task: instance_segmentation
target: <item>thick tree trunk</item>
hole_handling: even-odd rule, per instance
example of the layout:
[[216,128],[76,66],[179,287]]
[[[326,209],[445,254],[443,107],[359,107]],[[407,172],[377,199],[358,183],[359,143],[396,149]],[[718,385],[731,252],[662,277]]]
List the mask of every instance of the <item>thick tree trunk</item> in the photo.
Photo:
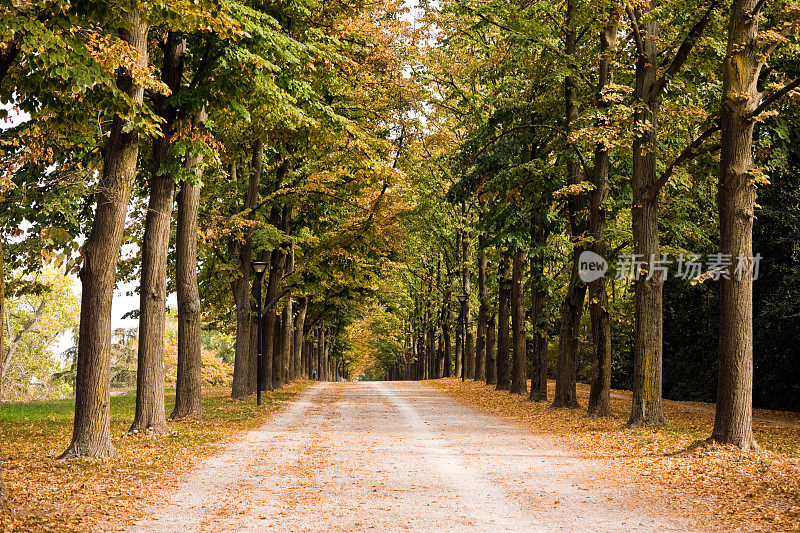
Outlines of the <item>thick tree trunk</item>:
[[657,142],[658,117],[661,99],[660,95],[653,92],[658,73],[657,44],[660,31],[658,22],[650,21],[642,24],[644,50],[636,62],[636,83],[634,95],[639,105],[634,115],[634,131],[642,132],[633,141],[633,249],[635,258],[642,261],[641,270],[635,281],[635,326],[632,412],[628,424],[634,426],[663,424],[664,420],[662,409],[662,367],[663,329],[662,306],[663,274],[653,268],[660,255],[658,228],[658,195],[651,193],[656,181]]
[[462,378],[462,365],[464,357],[464,347],[463,322],[464,318],[463,311],[463,306],[459,302],[458,321],[455,329],[456,337],[454,378]]
[[[178,197],[178,214],[176,238],[176,278],[178,309],[178,356],[175,406],[169,418],[203,417],[202,392],[201,304],[198,285],[197,263],[198,214],[200,195],[200,179],[203,173],[199,166],[203,157],[199,155],[187,160],[187,167],[194,170],[196,183],[183,181]],[[195,126],[201,126],[205,119],[205,112],[201,111],[194,119]]]
[[451,294],[449,288],[445,293],[442,308],[442,318],[443,358],[443,378],[451,377],[452,373],[452,366],[451,355],[452,351],[451,340],[451,333],[450,310]]
[[284,379],[285,375],[283,370],[285,362],[284,360],[283,339],[283,314],[275,312],[275,321],[273,325],[271,342],[272,346],[273,362],[272,375],[273,387],[277,389],[281,388],[285,383]]
[[[3,353],[3,346],[4,334],[5,328],[1,325],[5,324],[5,256],[4,241],[0,237],[0,353]],[[2,469],[0,466],[0,508],[6,507],[8,499],[8,492],[2,478]],[[0,374],[0,405],[2,402],[2,377]]]
[[[589,304],[593,346],[593,358],[591,388],[587,411],[587,415],[592,418],[611,416],[610,399],[611,373],[611,332],[605,276],[589,283]],[[602,257],[605,257],[605,246],[606,214],[604,206],[609,190],[609,155],[607,147],[601,142],[596,147],[594,155],[593,183],[595,187],[591,193],[590,204],[590,234],[593,239],[591,250]],[[619,19],[619,9],[613,9],[609,16],[609,22],[600,33],[600,59],[597,95],[598,106],[602,109],[608,109],[608,103],[604,97],[604,90],[613,80],[613,67],[616,54]],[[602,129],[606,121],[601,119],[598,124]]]
[[307,375],[304,362],[303,355],[304,337],[303,333],[308,304],[308,298],[304,297],[299,300],[297,314],[295,315],[294,330],[294,342],[295,372],[294,379],[305,379]]
[[496,390],[510,390],[509,361],[510,327],[509,321],[510,317],[510,308],[509,303],[511,288],[510,290],[509,270],[508,261],[505,257],[501,259],[499,270],[498,327],[498,347],[496,357]]
[[[531,267],[531,318],[534,328],[530,350],[532,363],[531,378],[531,389],[529,399],[533,401],[547,401],[547,381],[548,361],[547,354],[548,340],[546,328],[541,322],[541,317],[545,307],[548,295],[546,290],[542,288],[544,277],[544,260],[543,253],[532,254]],[[546,239],[544,231],[535,231],[534,242],[538,241],[540,245],[544,245]]]
[[487,321],[489,312],[488,299],[487,274],[487,258],[485,249],[486,241],[486,235],[482,233],[479,237],[478,282],[479,305],[478,314],[476,351],[475,362],[475,372],[474,379],[482,381],[486,381],[486,349]]
[[[754,167],[752,154],[754,122],[750,115],[756,110],[761,98],[757,85],[762,65],[758,57],[758,0],[733,0],[728,31],[728,45],[723,67],[723,93],[721,111],[721,146],[718,195],[717,199],[720,222],[720,253],[729,255],[736,266],[743,259],[749,262],[752,255],[752,235],[756,190],[751,178]],[[736,272],[729,270],[727,278],[721,279],[718,360],[718,378],[715,419],[711,440],[747,449],[757,447],[752,432],[752,391],[753,377],[752,270],[746,268]]]
[[[166,104],[166,96],[159,96],[156,100],[156,111],[162,119],[162,136],[152,141],[152,166],[149,190],[149,201],[142,244],[140,295],[139,336],[137,360],[137,392],[134,418],[130,432],[143,432],[147,430],[157,433],[168,432],[165,411],[164,384],[164,364],[166,305],[166,273],[175,186],[174,176],[161,170],[162,163],[168,160],[177,114],[173,107]],[[183,72],[183,57],[185,46],[175,34],[170,34],[162,47],[163,53],[162,80],[174,95],[179,91]]]
[[283,310],[281,340],[283,367],[284,383],[291,382],[294,370],[293,363],[294,358],[293,353],[293,340],[294,336],[293,327],[293,302],[291,298],[287,298],[287,300]]
[[[576,396],[576,387],[578,356],[578,341],[580,324],[583,310],[586,288],[578,276],[578,258],[583,249],[578,243],[584,226],[578,219],[581,208],[581,197],[572,195],[568,203],[568,215],[573,246],[572,265],[569,284],[560,311],[561,323],[559,333],[559,343],[557,361],[556,386],[552,407],[571,408],[579,407]],[[564,83],[565,98],[566,132],[571,133],[573,124],[577,119],[578,113],[575,80],[573,76],[566,76]],[[577,34],[573,19],[574,2],[571,0],[567,1],[565,51],[569,56],[577,52]],[[572,157],[567,163],[567,180],[570,185],[575,185],[581,182],[581,170],[577,161]]]
[[578,360],[579,330],[586,290],[586,286],[581,281],[578,275],[578,264],[577,260],[581,250],[576,246],[571,260],[572,264],[572,271],[570,275],[570,283],[567,289],[567,296],[561,306],[561,320],[557,361],[555,397],[550,407],[559,408],[580,408],[576,395],[576,384]]
[[[82,290],[77,363],[75,413],[72,441],[61,458],[81,456],[107,457],[116,455],[110,435],[110,383],[111,307],[116,277],[116,270],[123,234],[127,208],[136,173],[139,137],[135,129],[126,132],[126,122],[120,117],[115,115],[104,154],[104,163],[97,196],[97,204],[90,234],[83,248],[83,265],[81,271]],[[141,20],[139,11],[134,9],[124,15],[127,26],[120,30],[121,37],[138,53],[137,61],[142,68],[147,68],[147,25]],[[141,104],[143,97],[143,88],[135,85],[128,73],[124,72],[119,76],[118,85],[129,97],[134,104]]]
[[[243,237],[243,242],[237,242],[234,247],[238,253],[239,267],[239,276],[231,282],[236,308],[237,325],[232,393],[233,398],[241,399],[256,390],[255,375],[257,360],[257,354],[253,353],[251,340],[252,318],[250,298],[250,276],[253,247],[252,239],[253,229],[248,229]],[[256,140],[253,147],[252,168],[247,191],[243,208],[248,211],[246,219],[251,220],[255,219],[255,208],[257,204],[259,188],[263,169],[263,144],[262,140]]]
[[513,350],[513,358],[511,392],[517,394],[523,395],[527,394],[527,359],[525,329],[525,316],[523,292],[523,270],[527,258],[525,252],[519,251],[514,254],[512,273],[511,300],[511,307]]
[[471,242],[468,234],[464,231],[462,239],[462,284],[463,294],[467,295],[466,301],[462,303],[464,315],[464,366],[463,370],[467,379],[471,379],[474,377],[475,365],[475,355],[474,336],[472,332],[472,320],[470,296],[471,290],[471,276],[469,267],[471,258]]
[[487,385],[496,385],[497,381],[497,369],[496,365],[497,349],[497,331],[495,314],[491,314],[487,320],[486,349],[486,381]]

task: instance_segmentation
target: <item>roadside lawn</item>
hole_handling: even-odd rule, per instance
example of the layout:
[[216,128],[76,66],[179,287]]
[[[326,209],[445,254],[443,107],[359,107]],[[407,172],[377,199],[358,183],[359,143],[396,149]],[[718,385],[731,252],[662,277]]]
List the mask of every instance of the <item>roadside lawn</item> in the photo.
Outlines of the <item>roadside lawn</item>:
[[[589,385],[578,384],[577,391],[581,409],[549,409],[549,402],[538,403],[475,381],[448,378],[426,381],[429,385],[472,407],[524,426],[537,434],[547,436],[580,456],[603,461],[610,475],[636,484],[637,490],[650,493],[679,511],[701,530],[800,530],[800,415],[795,413],[754,410],[754,435],[762,450],[745,452],[733,448],[703,445],[699,442],[710,436],[714,417],[713,405],[696,402],[663,401],[667,424],[659,428],[624,429],[630,413],[630,392],[613,390],[611,402],[613,418],[593,420],[586,417]],[[548,382],[548,399],[553,399],[555,382]]]
[[[135,410],[135,391],[111,398],[111,431],[118,458],[111,460],[92,459],[64,460],[55,459],[68,447],[72,432],[74,400],[62,400],[4,404],[0,410],[0,448],[3,478],[10,492],[9,510],[0,511],[0,531],[91,531],[118,527],[140,516],[147,502],[156,494],[174,485],[181,474],[215,451],[219,445],[233,437],[264,423],[274,411],[304,389],[309,382],[301,381],[262,395],[262,406],[257,408],[253,397],[243,401],[230,400],[230,388],[204,390],[204,420],[189,419],[169,422],[171,433],[163,435],[127,435]],[[167,390],[167,416],[174,405],[174,390]]]

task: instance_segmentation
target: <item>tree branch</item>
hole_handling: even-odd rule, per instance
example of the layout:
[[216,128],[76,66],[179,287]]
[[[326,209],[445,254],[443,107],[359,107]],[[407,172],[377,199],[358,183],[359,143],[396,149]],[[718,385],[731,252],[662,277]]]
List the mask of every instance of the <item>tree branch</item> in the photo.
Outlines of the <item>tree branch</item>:
[[719,147],[719,144],[710,145],[700,149],[707,139],[720,130],[720,125],[714,125],[706,130],[686,147],[679,155],[661,175],[658,180],[651,185],[644,194],[645,199],[652,200],[666,184],[676,169],[685,163],[705,153],[707,153]]
[[781,98],[799,87],[800,87],[800,76],[783,87],[771,93],[763,99],[761,103],[753,112],[748,115],[748,118],[753,119],[765,111],[769,107]]
[[701,19],[697,21],[681,44],[672,60],[663,75],[656,81],[650,94],[654,96],[660,95],[666,87],[671,78],[678,73],[689,57],[694,46],[699,38],[703,33],[711,20],[711,16],[716,8],[720,5],[720,0],[713,0],[709,7]]

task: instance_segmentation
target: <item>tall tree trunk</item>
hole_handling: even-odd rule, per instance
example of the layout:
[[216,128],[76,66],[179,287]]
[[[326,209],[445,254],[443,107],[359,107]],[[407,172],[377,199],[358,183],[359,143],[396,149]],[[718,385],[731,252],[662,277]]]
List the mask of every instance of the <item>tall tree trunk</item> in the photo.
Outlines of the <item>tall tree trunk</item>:
[[293,339],[294,335],[293,330],[293,302],[291,298],[287,298],[283,311],[281,339],[283,366],[283,382],[287,383],[292,380],[293,368]]
[[[657,44],[660,32],[658,21],[653,20],[642,23],[643,47],[636,64],[636,83],[634,93],[635,100],[639,103],[634,114],[633,130],[641,133],[634,138],[633,147],[633,256],[642,261],[641,273],[635,279],[635,328],[633,390],[632,410],[628,425],[633,426],[664,424],[662,408],[662,367],[663,331],[662,304],[663,276],[660,271],[650,269],[656,265],[651,262],[660,258],[658,227],[658,195],[650,193],[656,182],[657,141],[658,119],[661,100],[660,93],[654,90],[658,72]],[[650,0],[648,12],[655,8],[655,0]]]
[[498,347],[496,357],[496,390],[510,390],[509,361],[510,325],[509,323],[510,315],[510,309],[509,302],[511,289],[510,288],[508,259],[504,257],[501,259],[499,271],[498,326]]
[[523,292],[523,271],[526,260],[526,253],[517,250],[513,259],[511,295],[511,304],[513,358],[511,392],[523,395],[527,394],[527,359],[525,329],[525,316]]
[[[556,388],[552,407],[577,408],[576,388],[578,353],[578,337],[586,290],[585,286],[578,277],[578,258],[583,248],[578,243],[584,226],[578,219],[581,208],[581,196],[573,195],[568,202],[568,215],[573,246],[570,280],[560,311],[559,345],[557,359]],[[573,76],[566,76],[564,82],[566,124],[565,129],[569,134],[578,115],[575,80]],[[567,29],[565,37],[565,52],[569,57],[577,52],[577,33],[573,18],[575,5],[573,0],[568,0],[565,25]],[[581,173],[578,161],[571,156],[567,163],[567,183],[576,186],[581,180]]]
[[[720,253],[729,255],[736,264],[743,258],[748,262],[752,256],[752,235],[756,190],[751,178],[754,167],[752,153],[754,121],[751,117],[762,99],[757,84],[763,63],[758,58],[758,11],[761,4],[758,0],[734,0],[729,21],[727,50],[723,66],[723,93],[721,109],[721,145],[718,194],[717,198],[720,222]],[[752,432],[753,336],[752,311],[752,271],[733,272],[729,271],[729,279],[721,278],[718,359],[718,376],[715,419],[711,440],[747,449],[757,447]]]
[[307,375],[305,363],[303,356],[304,334],[303,334],[308,304],[308,298],[304,297],[299,300],[297,314],[295,315],[294,334],[295,379],[306,379]]
[[[0,353],[3,353],[4,329],[3,324],[5,324],[5,257],[4,240],[0,236]],[[8,499],[8,492],[2,478],[2,470],[0,466],[0,508],[6,507]],[[0,405],[2,402],[2,376],[0,376]]]
[[[478,281],[479,307],[478,311],[477,336],[475,362],[475,372],[474,379],[482,381],[486,381],[486,347],[487,321],[489,312],[487,278],[487,257],[485,249],[486,243],[486,234],[482,232],[479,236]],[[485,209],[485,204],[482,204],[482,214]]]
[[285,383],[284,379],[285,375],[283,371],[284,367],[283,333],[283,314],[275,312],[275,321],[273,325],[271,342],[272,344],[273,363],[272,374],[273,387],[277,389],[281,388]]
[[[168,159],[178,111],[166,102],[166,96],[160,95],[156,98],[155,109],[162,121],[162,136],[152,140],[152,166],[149,190],[149,201],[141,247],[142,255],[141,265],[139,335],[137,362],[137,388],[135,414],[130,431],[142,432],[148,430],[157,433],[167,432],[164,391],[164,364],[166,305],[166,273],[175,186],[174,175],[162,171],[161,166]],[[179,92],[183,74],[183,57],[185,45],[173,32],[162,47],[163,62],[161,79],[174,95]]]
[[[237,242],[234,248],[237,252],[239,265],[239,275],[231,283],[236,309],[237,322],[232,397],[238,399],[242,399],[255,390],[255,364],[257,364],[257,355],[252,352],[252,314],[250,298],[251,289],[250,284],[250,275],[253,247],[252,239],[253,229],[247,229],[243,238],[243,242]],[[257,204],[259,188],[263,169],[263,144],[262,140],[256,140],[253,147],[252,168],[247,191],[243,208],[247,211],[246,219],[251,220],[255,219],[255,208]]]
[[496,364],[497,352],[497,332],[495,314],[491,313],[488,318],[487,323],[486,348],[486,381],[487,385],[495,385],[497,382],[497,368]]
[[[199,207],[202,154],[187,159],[187,167],[194,170],[196,182],[183,181],[178,197],[178,214],[176,238],[176,277],[178,308],[178,352],[175,406],[169,418],[203,417],[202,392],[201,305],[198,286],[197,261],[198,211]],[[201,127],[206,118],[204,109],[193,118],[194,126]]]
[[464,338],[463,323],[464,317],[463,312],[463,306],[459,301],[458,320],[455,330],[456,336],[454,377],[460,379],[462,376],[462,366],[464,359]]
[[452,366],[451,355],[452,351],[451,340],[451,315],[450,311],[451,295],[449,282],[445,291],[441,314],[443,346],[443,378],[451,377],[452,373]]
[[[116,277],[116,270],[123,234],[127,208],[136,173],[139,137],[135,129],[126,132],[126,123],[120,116],[114,116],[109,139],[105,148],[103,169],[98,189],[97,204],[90,234],[83,248],[83,265],[81,271],[82,291],[77,364],[75,414],[72,441],[60,458],[83,456],[107,457],[116,455],[110,437],[110,383],[111,307]],[[127,27],[120,29],[121,38],[137,52],[137,62],[143,69],[147,69],[147,25],[141,19],[139,9],[134,9],[123,15]],[[135,85],[129,73],[121,72],[117,84],[128,96],[134,105],[142,104],[144,88]]]
[[576,392],[577,367],[578,363],[578,342],[580,322],[586,290],[586,286],[582,283],[578,275],[578,257],[581,249],[576,245],[571,259],[572,265],[572,271],[570,275],[570,283],[567,289],[567,296],[561,306],[561,323],[559,333],[559,341],[557,362],[555,395],[551,407],[558,408],[576,408],[580,407],[577,401]]
[[[587,414],[591,418],[606,417],[611,416],[610,399],[611,375],[611,330],[605,277],[601,277],[589,284],[589,304],[593,346],[593,358],[591,386]],[[606,214],[604,204],[608,196],[609,188],[609,153],[605,144],[601,142],[596,145],[594,156],[593,183],[595,187],[591,193],[589,214],[590,222],[590,234],[593,239],[591,250],[601,257],[605,257],[605,246]],[[620,14],[618,8],[612,8],[607,24],[600,33],[600,62],[598,72],[597,102],[600,109],[608,109],[608,102],[604,96],[604,90],[613,80],[613,69],[617,45],[617,38]],[[602,118],[598,124],[602,129],[607,123]]]
[[[531,265],[531,320],[534,327],[530,351],[532,364],[531,375],[531,389],[529,399],[533,401],[547,401],[547,382],[548,360],[547,355],[548,339],[546,327],[542,322],[542,318],[548,295],[547,291],[543,288],[544,278],[544,254],[542,250],[532,254]],[[544,246],[546,239],[546,232],[536,225],[532,237],[532,241],[539,244],[540,248]]]
[[[470,281],[471,276],[469,267],[471,260],[471,244],[469,236],[464,230],[462,240],[462,284],[463,294],[467,295],[466,300],[462,304],[464,315],[464,366],[463,370],[467,379],[471,379],[474,377],[475,365],[475,353],[474,336],[472,332],[472,321],[470,295],[471,290]],[[465,212],[464,204],[462,204],[462,213]]]

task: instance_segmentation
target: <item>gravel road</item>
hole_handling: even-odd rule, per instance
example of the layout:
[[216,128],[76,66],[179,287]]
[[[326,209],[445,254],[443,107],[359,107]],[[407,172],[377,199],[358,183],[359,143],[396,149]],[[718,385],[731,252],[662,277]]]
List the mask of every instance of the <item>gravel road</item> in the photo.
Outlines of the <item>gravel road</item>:
[[668,515],[661,502],[650,501],[630,488],[602,463],[569,454],[549,441],[496,418],[474,410],[424,385],[416,382],[383,382],[375,383],[316,383],[262,427],[233,443],[188,476],[175,492],[130,531],[426,531],[577,531],[686,530],[686,524]]

